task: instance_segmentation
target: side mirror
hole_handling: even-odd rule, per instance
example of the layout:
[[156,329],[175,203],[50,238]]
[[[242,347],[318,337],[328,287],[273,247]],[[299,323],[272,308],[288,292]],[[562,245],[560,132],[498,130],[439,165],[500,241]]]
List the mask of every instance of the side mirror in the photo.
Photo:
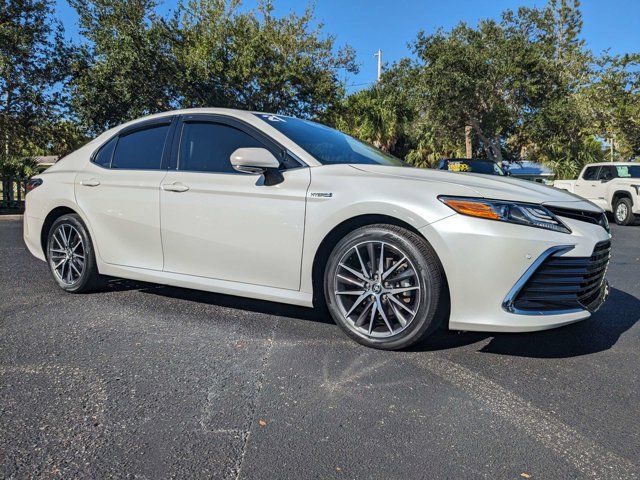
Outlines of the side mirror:
[[230,161],[234,169],[240,172],[254,174],[264,175],[264,185],[269,186],[277,185],[285,180],[282,174],[279,170],[281,164],[274,155],[268,150],[264,148],[247,147],[237,149],[230,155]]
[[254,174],[262,174],[271,169],[279,169],[280,163],[270,151],[264,148],[258,148],[252,147],[250,148],[238,148],[230,155],[230,161],[234,169],[240,172]]

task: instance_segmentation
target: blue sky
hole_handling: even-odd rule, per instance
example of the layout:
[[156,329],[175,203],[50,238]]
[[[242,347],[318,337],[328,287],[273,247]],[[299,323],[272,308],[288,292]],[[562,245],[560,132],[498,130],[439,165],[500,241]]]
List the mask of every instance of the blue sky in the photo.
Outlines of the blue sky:
[[[316,19],[324,24],[324,32],[335,36],[338,45],[348,44],[355,48],[361,72],[346,79],[350,91],[358,89],[375,80],[376,74],[376,60],[373,55],[380,48],[383,52],[383,61],[392,62],[410,54],[408,44],[422,28],[429,33],[440,27],[448,29],[463,20],[473,25],[481,18],[498,18],[502,10],[524,6],[543,6],[546,1],[512,0],[361,0],[315,0]],[[583,35],[589,47],[597,53],[610,48],[613,53],[640,52],[640,0],[582,0],[582,8],[584,24]],[[77,37],[77,14],[64,0],[57,0],[56,13],[63,22],[69,38]],[[302,12],[309,3],[305,0],[273,0],[276,13],[284,14],[292,10]],[[177,0],[166,0],[158,7],[161,13],[168,12],[175,8]],[[256,1],[246,0],[242,3],[246,9],[256,5]]]

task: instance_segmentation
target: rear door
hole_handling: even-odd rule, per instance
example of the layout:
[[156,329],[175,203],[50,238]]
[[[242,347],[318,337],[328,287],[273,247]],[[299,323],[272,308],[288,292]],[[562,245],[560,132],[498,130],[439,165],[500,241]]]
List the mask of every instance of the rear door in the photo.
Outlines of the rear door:
[[[306,200],[306,194],[310,181],[310,169],[291,157],[279,146],[257,129],[230,117],[205,115],[193,115],[184,117],[177,127],[173,151],[174,164],[162,183],[161,194],[161,220],[165,271],[230,281],[296,290],[299,289]],[[229,159],[232,152],[241,147],[260,147],[269,149],[281,162],[283,181],[276,185],[264,185],[264,176],[237,172],[232,166]]]
[[89,221],[96,249],[103,261],[112,264],[158,270],[162,270],[163,258],[160,234],[159,194],[161,181],[166,174],[170,156],[170,141],[172,128],[172,117],[139,123],[120,132],[94,153],[92,160],[76,177],[75,189],[77,202]]

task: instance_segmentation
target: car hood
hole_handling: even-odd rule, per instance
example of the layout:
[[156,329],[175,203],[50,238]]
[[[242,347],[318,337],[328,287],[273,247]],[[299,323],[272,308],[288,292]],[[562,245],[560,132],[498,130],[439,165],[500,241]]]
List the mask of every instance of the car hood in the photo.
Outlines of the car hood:
[[[467,173],[457,173],[441,170],[385,166],[379,165],[352,165],[352,167],[364,173],[392,176],[410,179],[459,185],[475,191],[479,197],[512,201],[525,202],[598,212],[603,211],[600,207],[574,194],[530,181],[497,176]],[[466,191],[460,195],[469,195]]]

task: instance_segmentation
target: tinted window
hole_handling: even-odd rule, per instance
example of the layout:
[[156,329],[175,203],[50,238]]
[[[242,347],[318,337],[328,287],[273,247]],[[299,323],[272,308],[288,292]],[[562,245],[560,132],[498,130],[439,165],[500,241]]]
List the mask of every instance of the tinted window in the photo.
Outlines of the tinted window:
[[599,167],[588,167],[584,173],[583,178],[585,180],[595,180],[596,178]]
[[486,161],[470,159],[462,159],[458,160],[446,160],[447,170],[455,172],[467,172],[484,174],[504,176],[505,174],[501,167],[496,163],[492,161]]
[[611,166],[603,166],[605,167],[601,167],[601,169],[598,175],[598,179],[607,181],[612,179],[616,177],[616,171],[615,167]]
[[169,125],[161,125],[147,128],[143,130],[138,130],[131,133],[120,136],[116,148],[110,168],[127,169],[141,169],[148,170],[161,168],[161,163],[166,137],[170,127]]
[[623,178],[640,178],[640,165],[620,165],[616,166],[617,176]]
[[230,156],[236,149],[244,147],[265,147],[261,143],[245,132],[227,125],[212,123],[185,123],[182,130],[179,158],[179,170],[224,173],[238,173],[233,168],[230,162]]
[[104,167],[109,168],[114,150],[117,140],[117,136],[109,141],[100,148],[95,156],[93,161],[97,164]]
[[314,122],[295,118],[268,114],[254,114],[292,140],[322,164],[378,164],[396,166],[410,166],[403,161],[372,146],[359,141],[339,131]]

